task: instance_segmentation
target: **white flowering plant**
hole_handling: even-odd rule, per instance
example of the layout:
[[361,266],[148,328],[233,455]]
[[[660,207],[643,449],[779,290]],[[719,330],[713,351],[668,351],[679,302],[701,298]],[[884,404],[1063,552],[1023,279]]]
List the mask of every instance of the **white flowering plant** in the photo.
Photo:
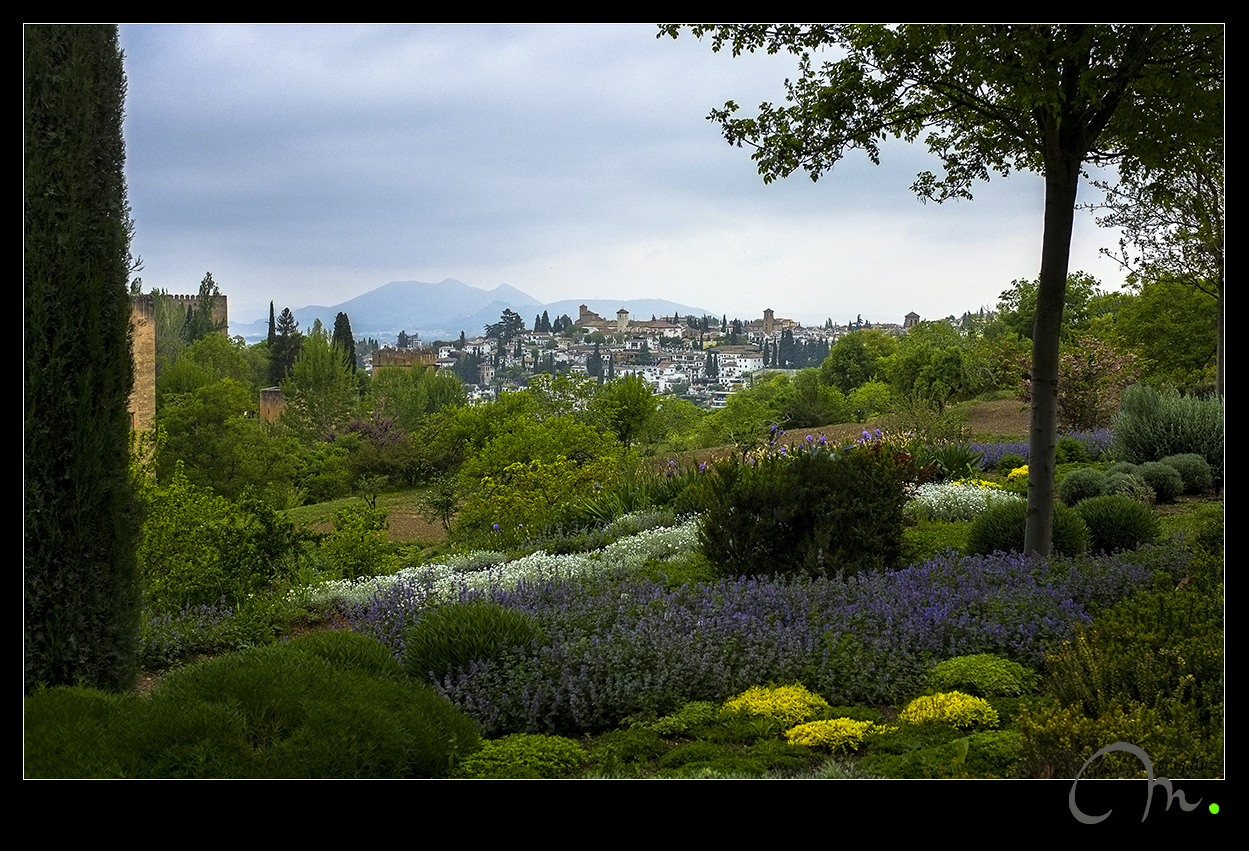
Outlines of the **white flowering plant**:
[[914,497],[903,509],[907,517],[917,520],[923,518],[948,521],[971,521],[987,510],[998,505],[1021,500],[1020,496],[1003,490],[988,483],[961,481],[949,483],[934,483],[922,485],[916,490]]

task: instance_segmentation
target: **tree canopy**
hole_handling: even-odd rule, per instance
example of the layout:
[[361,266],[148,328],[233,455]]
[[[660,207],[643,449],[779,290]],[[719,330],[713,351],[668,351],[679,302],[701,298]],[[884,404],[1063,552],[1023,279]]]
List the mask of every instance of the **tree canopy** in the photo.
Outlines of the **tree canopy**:
[[499,322],[485,326],[486,336],[497,340],[504,345],[514,340],[524,329],[523,319],[511,309],[504,309]]
[[[911,188],[923,199],[970,198],[973,183],[1022,169],[1043,174],[1046,184],[1043,241],[1033,342],[1033,399],[1030,438],[1029,508],[1026,550],[1049,553],[1056,449],[1059,339],[1077,190],[1085,163],[1118,164],[1127,172],[1151,173],[1178,154],[1221,136],[1223,121],[1223,26],[965,25],[937,26],[829,25],[693,26],[695,36],[711,34],[713,50],[788,52],[798,56],[799,76],[786,82],[786,105],[762,104],[755,118],[738,117],[739,106],[731,101],[709,115],[732,145],[748,145],[766,183],[803,169],[816,181],[851,150],[861,150],[879,164],[881,142],[890,137],[923,142],[940,161],[944,174],[920,173]],[[679,25],[664,25],[658,35],[678,36]],[[815,57],[826,50],[833,60],[820,62]]]
[[1156,174],[1129,171],[1118,184],[1099,182],[1093,184],[1105,192],[1104,201],[1090,207],[1104,212],[1097,220],[1101,226],[1122,229],[1117,253],[1103,249],[1129,271],[1129,283],[1138,287],[1152,283],[1185,285],[1214,299],[1215,309],[1211,314],[1217,338],[1216,390],[1221,397],[1224,393],[1225,352],[1224,339],[1225,213],[1225,167],[1222,137],[1214,143],[1197,149],[1188,156],[1178,157]]

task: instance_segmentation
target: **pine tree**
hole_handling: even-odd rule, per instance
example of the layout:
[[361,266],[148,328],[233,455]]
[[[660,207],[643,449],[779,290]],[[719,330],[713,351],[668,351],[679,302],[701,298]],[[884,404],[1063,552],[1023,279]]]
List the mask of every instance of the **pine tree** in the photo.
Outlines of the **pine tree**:
[[77,683],[119,691],[134,684],[140,593],[137,573],[138,507],[129,470],[129,396],[133,383],[129,292],[131,222],[126,197],[122,127],[125,79],[117,26],[48,25],[24,27],[25,175],[24,307],[25,311],[24,620],[25,687]]
[[277,335],[274,346],[270,349],[270,381],[273,386],[281,385],[299,354],[302,343],[302,336],[298,329],[298,323],[289,309],[285,307],[277,322]]
[[193,307],[188,308],[184,338],[188,345],[222,329],[224,324],[213,320],[215,301],[221,294],[218,286],[212,277],[211,272],[207,272],[200,285],[198,294]]

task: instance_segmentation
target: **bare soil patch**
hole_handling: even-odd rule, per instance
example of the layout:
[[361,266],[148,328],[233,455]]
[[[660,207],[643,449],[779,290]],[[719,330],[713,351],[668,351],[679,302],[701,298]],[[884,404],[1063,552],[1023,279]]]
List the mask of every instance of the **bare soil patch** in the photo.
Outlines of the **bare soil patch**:
[[1021,437],[1027,435],[1030,424],[1030,414],[1027,406],[1017,398],[997,401],[980,403],[968,408],[968,430],[974,435],[996,435],[1006,437]]

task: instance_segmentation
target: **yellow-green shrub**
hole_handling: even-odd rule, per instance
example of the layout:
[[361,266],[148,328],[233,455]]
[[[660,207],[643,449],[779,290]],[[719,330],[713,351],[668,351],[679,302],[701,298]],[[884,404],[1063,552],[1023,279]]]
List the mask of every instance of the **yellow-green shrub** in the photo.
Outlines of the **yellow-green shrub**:
[[955,691],[917,698],[907,705],[899,715],[899,720],[912,724],[939,723],[961,728],[976,726],[995,727],[999,721],[997,713],[986,700]]
[[860,746],[872,723],[867,721],[857,721],[845,717],[802,724],[787,731],[784,736],[792,744],[823,748],[833,751],[854,751]]
[[788,727],[807,721],[819,712],[829,708],[829,704],[821,697],[811,692],[801,685],[754,687],[726,701],[723,708],[729,711],[734,711],[771,718]]

